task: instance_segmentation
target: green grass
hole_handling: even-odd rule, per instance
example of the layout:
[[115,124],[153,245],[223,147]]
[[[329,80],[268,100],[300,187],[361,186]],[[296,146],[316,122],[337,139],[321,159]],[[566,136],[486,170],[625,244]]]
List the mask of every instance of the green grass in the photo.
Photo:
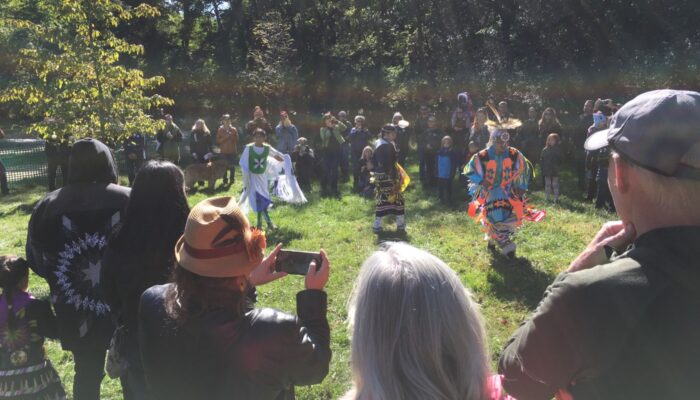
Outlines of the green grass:
[[[329,374],[323,383],[307,388],[298,388],[298,399],[336,399],[350,387],[349,357],[350,341],[347,326],[347,302],[361,263],[384,240],[400,239],[429,251],[447,262],[459,275],[481,305],[487,324],[488,342],[494,367],[504,342],[539,301],[546,286],[580,252],[602,223],[612,216],[594,210],[592,206],[578,201],[580,193],[567,183],[572,181],[570,174],[563,177],[564,193],[571,193],[572,197],[563,196],[557,206],[543,204],[543,193],[536,188],[530,195],[535,207],[547,209],[547,218],[542,223],[526,223],[517,236],[518,256],[511,260],[488,253],[480,228],[467,217],[463,204],[448,209],[439,204],[435,194],[425,192],[418,183],[413,183],[406,194],[408,227],[406,236],[399,238],[389,232],[379,236],[372,234],[373,202],[349,194],[350,184],[343,185],[343,199],[323,199],[318,196],[318,188],[308,196],[309,203],[302,206],[278,204],[269,214],[280,228],[269,235],[270,248],[279,241],[289,248],[307,250],[326,249],[331,261],[331,277],[327,289],[329,296],[329,320],[332,331],[333,357]],[[0,254],[23,254],[28,220],[34,204],[44,193],[44,187],[24,187],[10,196],[0,198]],[[274,307],[289,312],[295,312],[295,293],[303,288],[303,277],[290,276],[259,288],[259,306]],[[73,369],[71,353],[62,351],[56,341],[48,341],[48,355],[58,370],[69,393],[72,385]],[[122,399],[119,381],[107,379],[102,383],[103,399]],[[30,291],[39,296],[47,296],[47,285],[39,278],[32,275]],[[227,192],[217,192],[216,195],[238,195],[241,188],[238,182]],[[189,197],[192,205],[209,196],[204,193],[194,193]],[[461,189],[455,184],[455,198],[462,195]],[[417,168],[410,168],[410,172],[417,182]]]

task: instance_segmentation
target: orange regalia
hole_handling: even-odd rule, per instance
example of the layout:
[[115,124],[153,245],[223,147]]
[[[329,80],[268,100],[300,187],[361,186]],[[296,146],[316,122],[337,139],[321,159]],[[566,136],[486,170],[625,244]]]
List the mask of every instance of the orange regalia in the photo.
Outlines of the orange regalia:
[[498,244],[502,249],[511,243],[511,238],[515,231],[522,223],[525,209],[523,195],[527,189],[531,170],[529,163],[520,151],[507,145],[502,153],[496,153],[496,145],[492,145],[474,155],[465,168],[464,173],[470,180],[469,191],[473,199],[469,205],[468,214],[482,224],[491,244]]

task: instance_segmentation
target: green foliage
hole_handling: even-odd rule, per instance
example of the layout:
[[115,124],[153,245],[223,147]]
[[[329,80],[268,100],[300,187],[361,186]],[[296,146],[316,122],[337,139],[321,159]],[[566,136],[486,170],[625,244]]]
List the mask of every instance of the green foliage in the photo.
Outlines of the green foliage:
[[23,41],[17,52],[15,77],[0,95],[0,102],[18,104],[24,113],[35,122],[29,127],[31,131],[43,137],[55,135],[59,138],[94,136],[110,141],[116,141],[137,132],[154,133],[159,124],[146,113],[160,106],[173,104],[172,100],[156,94],[147,94],[165,82],[162,76],[145,77],[142,71],[119,63],[121,57],[143,55],[143,46],[129,43],[112,32],[118,25],[139,18],[158,16],[158,9],[144,4],[131,8],[112,0],[47,0],[35,2],[36,7],[30,15],[24,15],[20,6],[6,9],[2,20],[10,28],[15,39]]

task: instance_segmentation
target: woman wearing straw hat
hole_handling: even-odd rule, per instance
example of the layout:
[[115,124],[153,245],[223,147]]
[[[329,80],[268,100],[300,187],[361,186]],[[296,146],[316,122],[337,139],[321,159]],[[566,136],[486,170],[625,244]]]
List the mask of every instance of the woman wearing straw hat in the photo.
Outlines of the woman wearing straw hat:
[[259,309],[251,307],[255,297],[255,287],[283,277],[285,273],[273,271],[279,245],[264,260],[265,238],[261,231],[251,229],[248,221],[232,197],[219,197],[202,201],[191,210],[182,236],[175,247],[176,267],[170,284],[151,287],[142,295],[139,314],[141,354],[147,381],[155,399],[294,399],[294,386],[318,383],[326,377],[331,356],[329,326],[326,316],[327,298],[323,289],[328,279],[329,263],[325,253],[321,251],[323,261],[319,269],[312,262],[305,279],[305,289],[297,294],[297,316],[267,308]]

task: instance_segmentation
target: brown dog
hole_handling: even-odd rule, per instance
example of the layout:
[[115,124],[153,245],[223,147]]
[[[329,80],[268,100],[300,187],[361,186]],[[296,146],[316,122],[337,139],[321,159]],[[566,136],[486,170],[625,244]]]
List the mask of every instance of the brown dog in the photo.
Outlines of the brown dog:
[[198,163],[187,166],[184,171],[185,179],[185,185],[188,190],[194,187],[195,183],[201,181],[208,181],[207,188],[209,190],[214,190],[217,178],[223,178],[228,166],[226,160],[214,160],[216,161],[211,161],[205,164]]

